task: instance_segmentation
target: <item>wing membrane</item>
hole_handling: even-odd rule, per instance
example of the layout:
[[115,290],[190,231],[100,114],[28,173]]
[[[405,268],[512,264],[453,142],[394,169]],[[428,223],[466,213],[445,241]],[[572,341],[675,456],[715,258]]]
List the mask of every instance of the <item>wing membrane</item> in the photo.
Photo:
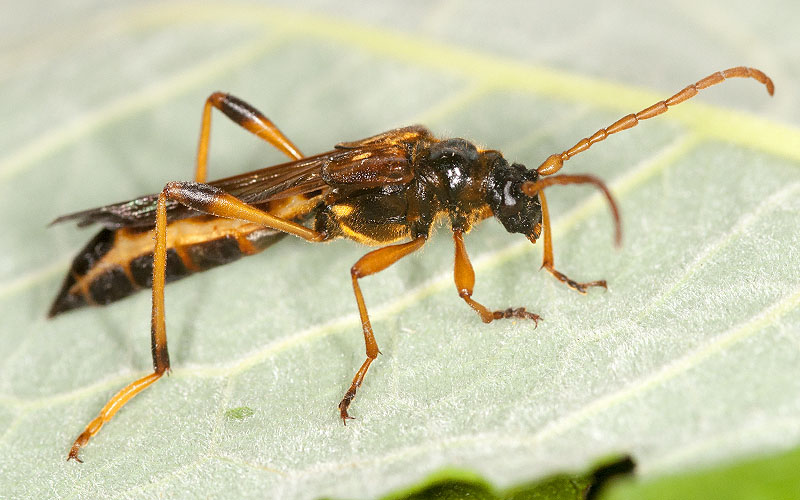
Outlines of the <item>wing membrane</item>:
[[[313,156],[210,182],[214,186],[220,188],[247,203],[256,206],[274,200],[342,186],[350,186],[354,188],[368,188],[382,185],[408,183],[413,177],[410,159],[411,147],[421,138],[429,139],[432,135],[422,126],[413,126],[393,130],[359,141],[337,144],[336,149]],[[155,214],[158,194],[151,194],[131,200],[62,216],[54,220],[53,224],[75,220],[80,227],[98,223],[108,228],[133,227],[149,228],[154,226]],[[172,221],[202,214],[168,199],[167,204],[167,219]]]

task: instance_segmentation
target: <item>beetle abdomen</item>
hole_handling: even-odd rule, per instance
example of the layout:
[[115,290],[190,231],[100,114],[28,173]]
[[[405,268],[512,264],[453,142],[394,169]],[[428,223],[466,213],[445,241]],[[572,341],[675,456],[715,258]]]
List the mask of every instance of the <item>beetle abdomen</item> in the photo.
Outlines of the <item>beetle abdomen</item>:
[[[120,229],[116,230],[102,229],[75,258],[59,292],[47,315],[52,317],[63,312],[88,305],[104,305],[121,299],[141,289],[148,289],[152,283],[152,272],[154,237],[153,230]],[[178,221],[168,224],[166,282],[174,281],[189,275],[231,262],[243,256],[258,253],[279,240],[285,233],[255,225],[232,220],[207,217],[197,217]]]

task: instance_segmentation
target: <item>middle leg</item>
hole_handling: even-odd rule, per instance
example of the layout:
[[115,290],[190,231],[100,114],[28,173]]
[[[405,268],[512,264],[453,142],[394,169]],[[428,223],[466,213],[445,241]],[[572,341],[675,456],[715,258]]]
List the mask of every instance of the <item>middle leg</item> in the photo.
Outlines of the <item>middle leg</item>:
[[369,252],[360,259],[356,263],[351,269],[353,287],[359,311],[366,348],[366,359],[356,374],[348,390],[339,404],[340,415],[344,423],[349,419],[354,418],[349,416],[347,411],[359,388],[370,365],[380,352],[372,329],[363,297],[358,283],[359,279],[381,271],[385,269],[405,256],[421,248],[426,241],[424,237],[418,237],[413,240],[405,243],[388,246]]

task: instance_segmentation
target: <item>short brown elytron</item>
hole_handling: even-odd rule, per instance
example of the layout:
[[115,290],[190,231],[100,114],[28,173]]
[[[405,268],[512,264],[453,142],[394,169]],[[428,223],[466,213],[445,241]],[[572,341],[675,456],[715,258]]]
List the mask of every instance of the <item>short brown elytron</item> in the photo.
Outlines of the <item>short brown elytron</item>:
[[[74,442],[67,458],[79,460],[78,452],[123,405],[170,369],[165,323],[164,283],[259,252],[287,233],[315,243],[342,237],[379,248],[364,255],[350,270],[366,346],[366,357],[339,404],[340,417],[346,423],[349,407],[379,351],[358,280],[378,272],[423,246],[436,223],[449,219],[455,248],[454,280],[459,295],[486,323],[507,317],[539,320],[539,316],[521,307],[492,310],[472,298],[475,276],[462,237],[481,220],[494,216],[510,233],[520,233],[533,243],[544,237],[543,268],[568,286],[582,293],[592,286],[606,287],[606,281],[576,282],[554,268],[549,212],[543,189],[553,185],[590,183],[602,190],[611,207],[616,226],[617,244],[621,235],[618,212],[614,200],[602,181],[590,175],[555,175],[569,159],[612,134],[628,129],[696,95],[698,91],[733,77],[752,78],[764,84],[771,95],[774,83],[761,71],[743,66],[715,73],[637,113],[626,116],[561,153],[551,155],[535,170],[507,161],[499,151],[481,149],[465,139],[437,139],[422,125],[396,129],[365,139],[337,144],[331,151],[307,157],[263,114],[238,98],[222,93],[213,93],[204,106],[194,182],[169,182],[160,193],[63,216],[54,222],[75,221],[81,226],[97,223],[104,227],[75,258],[49,313],[51,317],[74,308],[111,303],[143,288],[152,288],[151,342],[154,372],[129,384],[112,397]],[[236,123],[279,149],[290,158],[289,162],[211,182],[205,182],[212,107],[218,109]]]

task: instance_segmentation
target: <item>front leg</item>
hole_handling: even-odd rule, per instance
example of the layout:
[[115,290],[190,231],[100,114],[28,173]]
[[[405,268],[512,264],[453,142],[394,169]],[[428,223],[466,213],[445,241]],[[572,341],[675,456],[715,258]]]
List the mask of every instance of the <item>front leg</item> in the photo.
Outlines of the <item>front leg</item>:
[[454,281],[460,297],[481,316],[483,323],[489,323],[494,320],[508,318],[517,318],[532,319],[538,327],[539,316],[533,313],[529,312],[523,307],[491,311],[487,307],[472,299],[472,295],[475,281],[475,274],[464,245],[463,240],[463,231],[453,229],[453,235],[455,246]]
[[[598,287],[607,288],[607,284],[605,280],[600,280],[589,282],[576,282],[554,268],[554,261],[552,245],[552,233],[546,198],[543,192],[538,192],[542,210],[542,218],[544,238],[544,244],[542,268],[546,269],[549,272],[557,279],[571,288],[582,294],[586,294],[588,287]],[[614,208],[615,219],[618,225],[618,218],[616,208],[614,207],[613,200],[609,197]],[[619,229],[617,229],[617,241],[619,241]],[[530,240],[535,244],[535,238]]]

